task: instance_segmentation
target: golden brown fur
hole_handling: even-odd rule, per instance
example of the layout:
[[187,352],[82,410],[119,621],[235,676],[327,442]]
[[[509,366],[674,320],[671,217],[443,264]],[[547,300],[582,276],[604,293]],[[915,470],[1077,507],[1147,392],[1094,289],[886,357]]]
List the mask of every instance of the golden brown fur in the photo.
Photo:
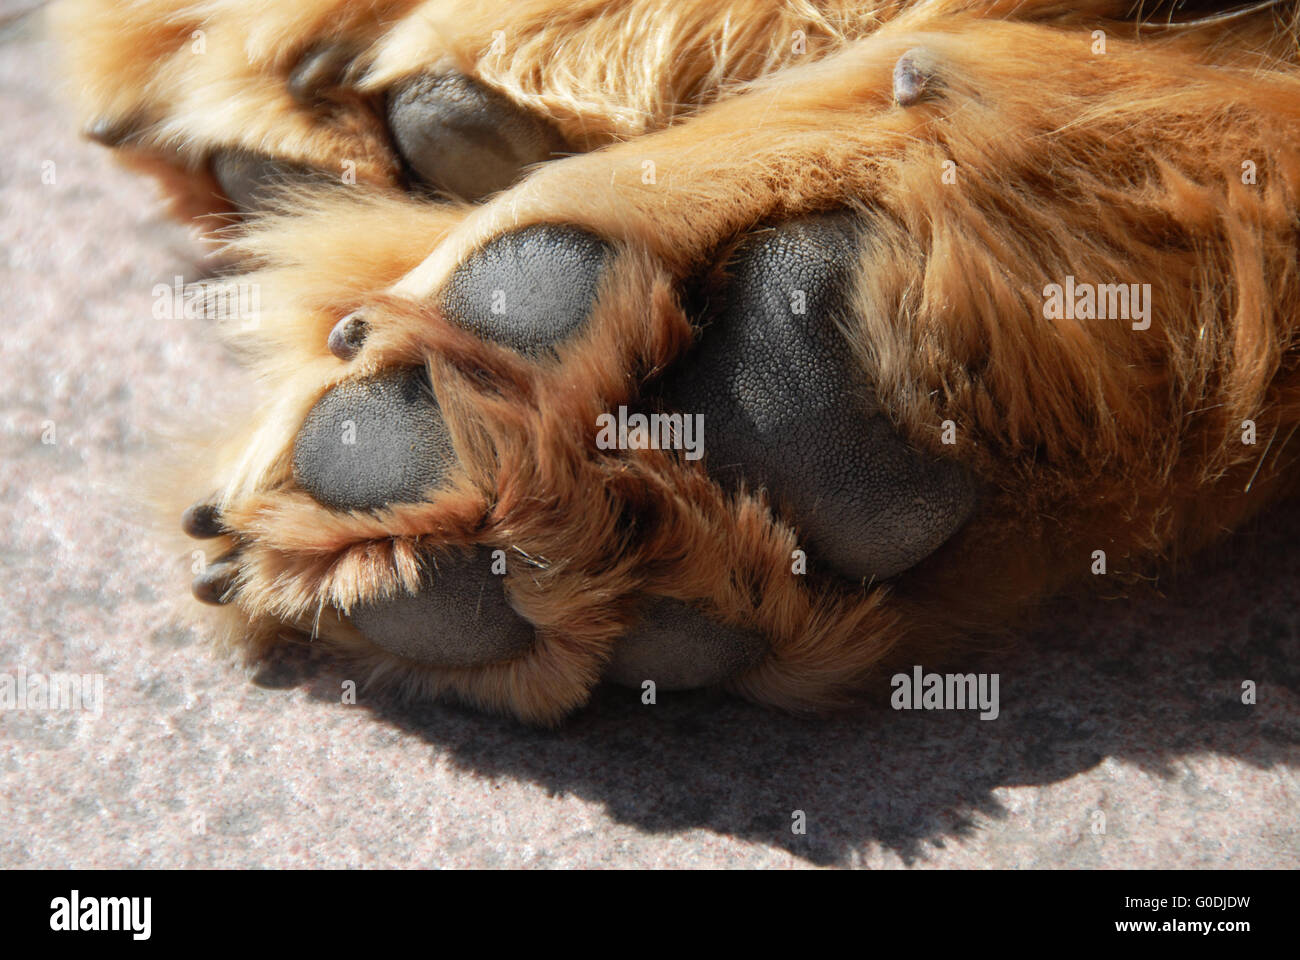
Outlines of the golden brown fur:
[[[536,0],[489,9],[449,2],[147,3],[70,2],[63,7],[88,118],[136,119],[126,153],[145,165],[193,172],[171,188],[184,214],[224,212],[203,167],[212,147],[239,145],[333,169],[352,158],[363,190],[303,196],[229,239],[263,291],[261,327],[232,335],[266,385],[264,404],[204,462],[182,496],[218,489],[228,518],[247,540],[233,642],[256,654],[275,642],[283,622],[322,636],[423,695],[446,690],[535,722],[554,722],[585,701],[610,649],[648,593],[701,603],[719,620],[762,630],[772,643],[768,659],[730,685],[748,698],[794,710],[849,703],[895,650],[905,655],[998,628],[1065,584],[1089,580],[1094,550],[1106,551],[1109,582],[1145,576],[1220,536],[1287,491],[1300,396],[1296,351],[1296,218],[1300,195],[1300,80],[1288,7],[1201,28],[1143,30],[1118,18],[1129,5],[1111,2],[766,3]],[[986,490],[975,518],[937,553],[890,584],[851,585],[789,574],[797,525],[773,512],[761,490],[728,495],[696,465],[659,451],[597,452],[589,426],[682,355],[694,337],[675,290],[747,231],[800,213],[846,205],[860,209],[867,228],[853,346],[894,423],[913,445],[967,463]],[[538,167],[514,189],[478,207],[414,202],[396,191],[392,150],[364,113],[342,107],[321,121],[283,94],[283,77],[302,50],[342,36],[366,50],[355,86],[363,92],[444,62],[556,120],[585,153]],[[288,452],[306,410],[339,380],[398,362],[427,364],[453,431],[462,475],[429,502],[370,514],[333,514],[293,487]],[[496,233],[538,222],[574,223],[610,239],[621,253],[585,335],[561,348],[559,361],[534,364],[448,324],[428,297],[465,254]],[[512,603],[538,627],[539,646],[522,660],[474,670],[417,669],[375,649],[329,609],[416,587],[418,556],[476,543],[510,550]],[[1043,286],[1065,279],[1152,284],[1152,326],[1043,317]],[[915,48],[939,64],[943,95],[905,109],[892,102],[893,65]],[[357,363],[341,366],[324,345],[337,318],[361,304],[385,318]],[[181,50],[199,28],[208,36],[204,58]],[[505,30],[509,53],[492,55],[493,30]],[[1258,445],[1241,442],[1245,420],[1257,423]],[[956,423],[956,445],[939,442],[947,420]],[[656,162],[657,182],[642,182],[644,160]],[[806,53],[792,53],[793,31],[805,32]],[[1105,30],[1105,54],[1093,53],[1094,29]]]

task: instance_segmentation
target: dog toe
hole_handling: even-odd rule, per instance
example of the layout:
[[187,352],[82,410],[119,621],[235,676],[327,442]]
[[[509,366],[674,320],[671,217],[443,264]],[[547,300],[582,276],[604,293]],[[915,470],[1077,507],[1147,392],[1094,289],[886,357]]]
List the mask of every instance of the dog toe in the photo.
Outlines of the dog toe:
[[345,382],[328,391],[312,408],[294,442],[293,461],[295,482],[321,504],[339,510],[378,509],[393,503],[417,502],[446,476],[455,459],[450,436],[423,368],[408,368]]
[[484,339],[499,343],[529,355],[559,343],[581,328],[590,313],[609,250],[607,243],[589,232],[570,226],[539,224],[499,236],[467,257],[455,270],[443,292],[441,305],[448,318]]
[[548,160],[564,146],[559,136],[544,120],[517,107],[503,96],[460,74],[423,75],[410,79],[390,93],[388,121],[396,145],[411,169],[433,187],[466,200],[475,200],[510,186],[524,166]]
[[269,157],[242,150],[219,150],[211,158],[212,172],[227,200],[239,211],[245,213],[265,207],[272,198],[277,189],[285,186],[323,181],[323,175],[310,167],[282,159]]
[[683,602],[668,598],[658,598],[647,605],[641,622],[616,642],[603,679],[625,686],[638,687],[649,679],[659,689],[669,691],[699,688],[724,682],[758,663],[768,648],[761,634],[717,623]]
[[491,573],[491,555],[487,549],[479,546],[471,555],[439,560],[434,571],[427,568],[418,593],[358,605],[350,611],[351,622],[371,642],[397,656],[431,666],[452,667],[475,667],[508,660],[525,653],[534,641],[534,628],[508,605],[502,577]]

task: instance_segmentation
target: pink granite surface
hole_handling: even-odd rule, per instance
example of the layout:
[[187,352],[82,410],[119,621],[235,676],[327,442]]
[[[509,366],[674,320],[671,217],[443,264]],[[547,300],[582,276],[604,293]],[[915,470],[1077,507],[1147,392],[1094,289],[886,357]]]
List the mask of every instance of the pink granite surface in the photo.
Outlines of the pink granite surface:
[[[983,666],[1001,674],[1001,718],[983,723],[971,714],[871,711],[831,720],[794,720],[715,695],[675,695],[647,708],[623,691],[607,691],[560,732],[541,732],[451,706],[400,707],[378,696],[342,706],[338,666],[297,652],[249,677],[209,654],[204,633],[179,619],[189,559],[164,553],[135,508],[140,474],[166,445],[167,426],[212,408],[243,376],[197,321],[151,319],[151,286],[198,274],[198,251],[185,231],[161,218],[148,185],[113,167],[103,150],[80,142],[50,90],[53,52],[21,18],[0,24],[0,272],[4,321],[0,322],[0,675],[58,671],[103,674],[103,712],[0,710],[0,866],[57,867],[433,867],[801,867],[811,865],[947,867],[1295,867],[1300,860],[1296,769],[1300,761],[1299,508],[1283,509],[1149,598],[1058,604],[1024,652]],[[1258,705],[1239,703],[1243,679],[1258,683]],[[807,813],[807,835],[791,833],[792,811]],[[55,443],[40,442],[52,422]]]

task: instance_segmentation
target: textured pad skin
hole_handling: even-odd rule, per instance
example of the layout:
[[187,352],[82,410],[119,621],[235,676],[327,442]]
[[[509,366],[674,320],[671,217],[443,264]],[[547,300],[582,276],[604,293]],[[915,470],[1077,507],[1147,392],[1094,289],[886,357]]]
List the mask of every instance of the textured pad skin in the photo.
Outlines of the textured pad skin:
[[589,232],[568,226],[541,224],[499,236],[469,256],[455,270],[443,291],[442,306],[449,319],[482,337],[527,354],[536,354],[570,336],[585,323],[594,303],[597,286],[609,251],[607,243]]
[[705,328],[698,349],[679,363],[665,388],[667,402],[686,413],[704,413],[705,461],[715,479],[767,485],[777,503],[787,505],[814,562],[821,561],[853,579],[885,578],[911,567],[944,542],[970,514],[975,487],[960,464],[926,458],[908,448],[873,404],[870,390],[836,324],[847,316],[858,257],[852,218],[838,212],[797,219],[751,238],[738,251],[719,315]]
[[354,626],[378,646],[394,654],[420,663],[445,667],[475,667],[512,659],[527,651],[534,642],[534,630],[530,624],[515,613],[506,600],[502,576],[491,573],[491,550],[479,546],[471,555],[441,558],[435,570],[428,570],[419,594],[355,606],[349,615]]
[[546,161],[565,147],[561,138],[545,120],[521,109],[501,95],[460,74],[425,75],[407,81],[391,95],[388,110],[389,127],[399,150],[411,168],[428,183],[464,200],[476,200],[511,185],[523,166]]
[[[323,505],[340,510],[375,509],[397,502],[417,502],[445,476],[456,460],[451,440],[423,368],[406,368],[343,383],[326,393],[310,411],[295,441],[293,456],[295,483]],[[354,443],[343,442],[350,432]]]
[[646,606],[642,621],[616,643],[604,673],[605,680],[626,686],[639,687],[647,680],[654,681],[657,689],[668,691],[690,689],[718,684],[756,665],[767,650],[767,642],[758,634],[714,622],[683,602],[669,598],[658,598]]
[[322,172],[309,167],[240,150],[228,150],[215,153],[211,162],[212,172],[227,199],[241,212],[250,212],[265,206],[278,185],[291,185],[309,182],[324,184],[330,180]]

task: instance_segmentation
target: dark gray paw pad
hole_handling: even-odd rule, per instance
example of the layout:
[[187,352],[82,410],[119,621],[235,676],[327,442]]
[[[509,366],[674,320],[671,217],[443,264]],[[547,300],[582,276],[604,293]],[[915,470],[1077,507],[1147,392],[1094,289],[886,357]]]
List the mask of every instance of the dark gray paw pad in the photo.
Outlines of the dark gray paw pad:
[[267,206],[273,199],[278,188],[306,183],[321,184],[331,181],[324,173],[311,167],[242,150],[222,150],[214,154],[211,160],[211,170],[227,200],[240,212],[250,212]]
[[626,686],[639,687],[647,680],[652,680],[660,690],[685,690],[718,684],[756,665],[767,651],[767,643],[759,634],[714,622],[682,601],[659,597],[646,607],[642,621],[616,643],[604,674],[606,680]]
[[510,186],[516,179],[522,167],[550,159],[565,146],[557,132],[545,120],[518,107],[503,96],[460,74],[419,75],[394,90],[389,98],[388,121],[394,139],[404,159],[417,175],[438,189],[465,200],[475,200]]
[[449,320],[486,339],[532,355],[569,337],[584,324],[593,306],[597,287],[610,247],[595,234],[570,226],[540,224],[497,237],[466,258],[456,269],[443,291],[441,305]]
[[665,387],[668,403],[684,412],[704,414],[704,449],[709,472],[721,481],[745,479],[753,486],[765,485],[777,502],[790,508],[811,556],[855,579],[887,577],[911,567],[943,543],[962,524],[973,506],[974,484],[959,464],[923,457],[907,446],[880,412],[836,322],[848,318],[858,254],[852,218],[844,213],[804,217],[753,237],[738,250],[719,313],[707,325],[694,355],[685,359]]
[[354,607],[349,615],[353,624],[367,639],[389,652],[413,661],[441,667],[476,667],[509,660],[524,654],[534,643],[534,628],[510,607],[504,592],[503,577],[492,572],[491,550],[479,546],[471,555],[440,559],[435,570],[428,570],[418,593]]
[[418,502],[445,477],[456,461],[451,439],[424,369],[409,368],[342,383],[325,394],[310,411],[295,441],[293,459],[295,483],[323,505],[340,510],[377,509],[392,503]]

